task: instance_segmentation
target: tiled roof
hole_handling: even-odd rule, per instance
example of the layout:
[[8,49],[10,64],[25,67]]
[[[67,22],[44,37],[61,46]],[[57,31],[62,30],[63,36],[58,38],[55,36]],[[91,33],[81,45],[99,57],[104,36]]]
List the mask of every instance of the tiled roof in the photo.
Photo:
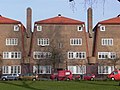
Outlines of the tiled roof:
[[106,20],[99,22],[99,24],[120,24],[120,16],[119,16],[117,17],[116,17]]
[[84,24],[84,22],[77,20],[72,19],[70,18],[64,17],[60,15],[57,16],[52,18],[51,18],[39,21],[35,22],[37,24]]
[[17,24],[21,22],[15,20],[4,17],[0,15],[0,24]]

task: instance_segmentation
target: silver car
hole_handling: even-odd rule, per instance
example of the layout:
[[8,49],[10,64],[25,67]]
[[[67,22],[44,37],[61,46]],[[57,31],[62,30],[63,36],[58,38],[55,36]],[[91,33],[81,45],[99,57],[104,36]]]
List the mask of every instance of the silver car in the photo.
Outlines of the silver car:
[[6,80],[18,80],[19,78],[19,74],[3,74],[1,77],[1,79],[5,81]]

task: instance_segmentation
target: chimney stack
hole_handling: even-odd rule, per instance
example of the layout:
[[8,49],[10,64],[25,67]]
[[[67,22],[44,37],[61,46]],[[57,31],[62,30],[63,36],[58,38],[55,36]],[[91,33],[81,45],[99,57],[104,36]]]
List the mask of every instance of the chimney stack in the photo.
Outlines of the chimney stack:
[[88,24],[87,22],[88,25],[87,30],[88,28],[89,37],[92,38],[92,35],[93,31],[92,30],[93,26],[93,22],[92,17],[93,19],[92,12],[92,8],[88,8],[87,13],[87,17],[88,21],[87,19]]
[[28,38],[31,37],[32,27],[32,10],[29,6],[27,9],[27,21],[26,26],[27,24],[27,30]]

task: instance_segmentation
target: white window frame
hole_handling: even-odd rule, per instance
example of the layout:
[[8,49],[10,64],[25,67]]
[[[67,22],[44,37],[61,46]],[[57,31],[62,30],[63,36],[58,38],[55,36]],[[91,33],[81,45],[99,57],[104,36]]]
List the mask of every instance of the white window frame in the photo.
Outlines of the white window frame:
[[6,45],[10,45],[15,46],[13,45],[18,45],[18,38],[6,38]]
[[17,51],[19,52],[15,51],[16,52],[12,51],[14,52],[3,52],[3,59],[21,59],[21,52]]
[[75,44],[75,46],[82,45],[82,38],[71,38],[70,41],[70,45],[74,46]]
[[37,41],[38,46],[49,46],[49,42],[50,44],[49,39],[50,38],[38,38]]
[[98,52],[98,59],[116,59],[116,53],[114,52]]
[[99,65],[98,68],[98,74],[110,74],[113,70],[114,72],[114,66],[107,66]]
[[105,26],[101,25],[100,27],[100,31],[105,31]]
[[86,72],[86,65],[78,65],[76,66],[68,66],[68,71],[69,69],[72,73],[73,74],[85,74]]
[[14,25],[14,31],[19,31],[20,28],[19,25]]
[[69,51],[68,54],[68,59],[86,59],[86,52],[77,52]]
[[2,74],[21,74],[21,65],[13,65],[11,66],[2,66]]
[[70,51],[68,53],[68,59],[74,59],[75,55],[74,57],[74,52]]
[[42,26],[41,25],[37,25],[37,31],[42,31]]
[[102,41],[102,46],[113,46],[113,39],[111,38],[102,38],[101,43]]
[[21,74],[21,66],[19,65],[15,65],[11,66],[11,74]]
[[77,31],[83,31],[83,29],[82,25],[78,25],[80,26],[77,26]]
[[[33,73],[42,74],[51,74],[52,66],[48,65],[43,66],[39,65],[34,65],[33,68]],[[38,68],[39,66],[39,70]]]
[[36,59],[48,59],[53,55],[49,52],[46,52],[34,51],[33,54],[33,58]]

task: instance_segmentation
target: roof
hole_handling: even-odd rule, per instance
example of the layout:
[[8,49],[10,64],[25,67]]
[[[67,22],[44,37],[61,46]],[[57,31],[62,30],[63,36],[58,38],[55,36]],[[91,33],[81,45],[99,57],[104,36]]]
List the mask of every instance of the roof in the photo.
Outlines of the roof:
[[84,22],[77,20],[65,17],[64,17],[59,14],[58,16],[51,18],[50,18],[43,20],[35,22],[35,24],[84,24]]
[[0,24],[17,24],[21,22],[19,21],[8,18],[4,17],[0,15]]
[[120,24],[120,16],[119,16],[106,20],[99,22],[99,24]]

